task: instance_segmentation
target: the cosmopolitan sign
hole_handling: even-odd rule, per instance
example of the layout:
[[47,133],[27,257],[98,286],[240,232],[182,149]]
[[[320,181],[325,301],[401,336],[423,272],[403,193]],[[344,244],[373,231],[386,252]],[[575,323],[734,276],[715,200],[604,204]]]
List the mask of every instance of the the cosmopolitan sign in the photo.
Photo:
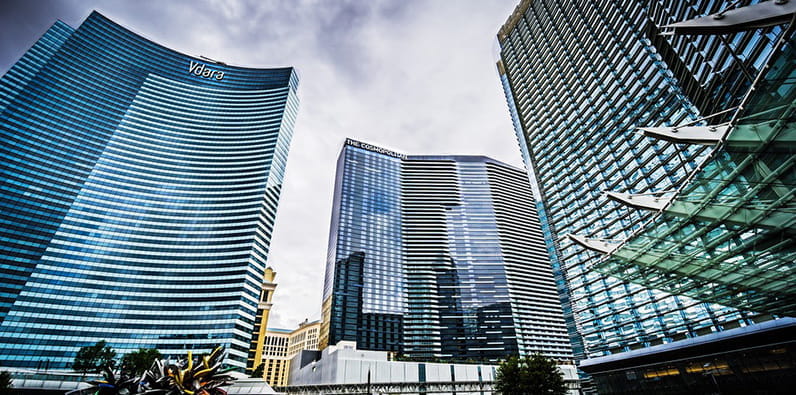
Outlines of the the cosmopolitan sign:
[[374,152],[402,159],[407,159],[407,155],[388,150],[383,148],[351,139],[347,138],[345,144],[358,148],[360,148]]
[[222,80],[224,76],[224,72],[222,71],[216,70],[209,68],[206,64],[190,61],[189,68],[189,72],[201,77],[219,80]]

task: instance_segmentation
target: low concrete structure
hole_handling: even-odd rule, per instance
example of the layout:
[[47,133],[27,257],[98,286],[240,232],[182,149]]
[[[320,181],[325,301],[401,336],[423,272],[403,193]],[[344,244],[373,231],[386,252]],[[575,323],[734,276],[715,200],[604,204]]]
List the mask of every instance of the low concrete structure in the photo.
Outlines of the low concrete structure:
[[[341,341],[337,345],[328,347],[321,352],[303,351],[291,359],[288,386],[280,389],[290,394],[368,393],[423,393],[492,394],[498,366],[494,365],[411,362],[390,360],[389,353],[380,351],[357,350],[355,342]],[[559,365],[570,390],[569,395],[578,395],[580,386],[575,365]]]
[[272,394],[277,394],[277,392],[273,390],[269,384],[260,378],[246,378],[237,380],[230,386],[224,387],[222,388],[230,395],[257,394],[255,395]]
[[41,370],[3,367],[2,370],[8,371],[11,374],[13,387],[10,393],[15,394],[56,394],[60,395],[71,392],[89,388],[90,386],[86,381],[100,378],[100,376],[60,370]]

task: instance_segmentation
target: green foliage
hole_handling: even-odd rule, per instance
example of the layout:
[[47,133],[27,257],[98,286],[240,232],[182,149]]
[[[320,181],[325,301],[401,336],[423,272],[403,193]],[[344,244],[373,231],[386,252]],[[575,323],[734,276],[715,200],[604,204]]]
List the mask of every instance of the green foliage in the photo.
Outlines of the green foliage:
[[148,349],[140,348],[139,350],[125,355],[122,359],[121,364],[123,370],[135,376],[140,375],[151,367],[154,362],[162,357],[161,353],[156,348]]
[[558,369],[554,360],[538,354],[520,358],[513,356],[501,363],[498,369],[496,379],[496,392],[505,395],[544,394],[561,395],[566,395],[567,391],[562,373]]
[[254,370],[250,375],[250,377],[253,377],[260,378],[264,377],[264,372],[265,364],[261,362]]
[[92,346],[83,346],[78,352],[72,366],[75,371],[86,373],[101,373],[105,368],[112,369],[116,366],[116,352],[103,340]]
[[11,374],[7,371],[0,371],[0,394],[2,395],[7,394],[11,394],[13,386],[12,382],[12,378]]
[[448,357],[444,358],[434,357],[414,357],[396,353],[391,357],[394,361],[417,362],[439,363],[452,364],[488,364],[486,365],[494,364],[494,361],[490,360],[487,358],[472,358],[474,357],[464,358]]

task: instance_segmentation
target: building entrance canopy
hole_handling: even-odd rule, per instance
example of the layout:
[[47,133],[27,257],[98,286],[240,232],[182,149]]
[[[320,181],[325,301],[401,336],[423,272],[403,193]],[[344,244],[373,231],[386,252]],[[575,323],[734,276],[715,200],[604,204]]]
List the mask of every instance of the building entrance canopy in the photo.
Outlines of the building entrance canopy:
[[609,196],[634,208],[654,210],[659,213],[630,238],[612,248],[594,268],[600,272],[669,292],[748,310],[779,315],[796,316],[796,214],[796,178],[794,148],[796,144],[796,37],[792,25],[784,33],[766,66],[758,76],[727,127],[728,131],[716,144],[715,148],[706,160],[677,191],[654,198],[615,193]]

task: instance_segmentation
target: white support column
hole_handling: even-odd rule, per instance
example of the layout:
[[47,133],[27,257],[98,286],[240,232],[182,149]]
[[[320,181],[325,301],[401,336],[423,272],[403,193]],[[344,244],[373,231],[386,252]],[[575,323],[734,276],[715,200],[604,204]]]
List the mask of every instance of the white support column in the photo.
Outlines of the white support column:
[[605,254],[609,254],[617,247],[621,244],[620,242],[604,240],[602,239],[591,239],[584,236],[572,234],[567,234],[567,237],[584,247],[591,250]]
[[663,34],[676,35],[719,35],[773,26],[789,22],[796,11],[796,1],[771,0],[729,10],[712,15],[692,19],[664,26],[668,31]]
[[606,196],[610,199],[630,207],[646,210],[660,211],[672,200],[672,196],[666,196],[668,197],[643,194],[634,194],[606,191],[605,191]]

